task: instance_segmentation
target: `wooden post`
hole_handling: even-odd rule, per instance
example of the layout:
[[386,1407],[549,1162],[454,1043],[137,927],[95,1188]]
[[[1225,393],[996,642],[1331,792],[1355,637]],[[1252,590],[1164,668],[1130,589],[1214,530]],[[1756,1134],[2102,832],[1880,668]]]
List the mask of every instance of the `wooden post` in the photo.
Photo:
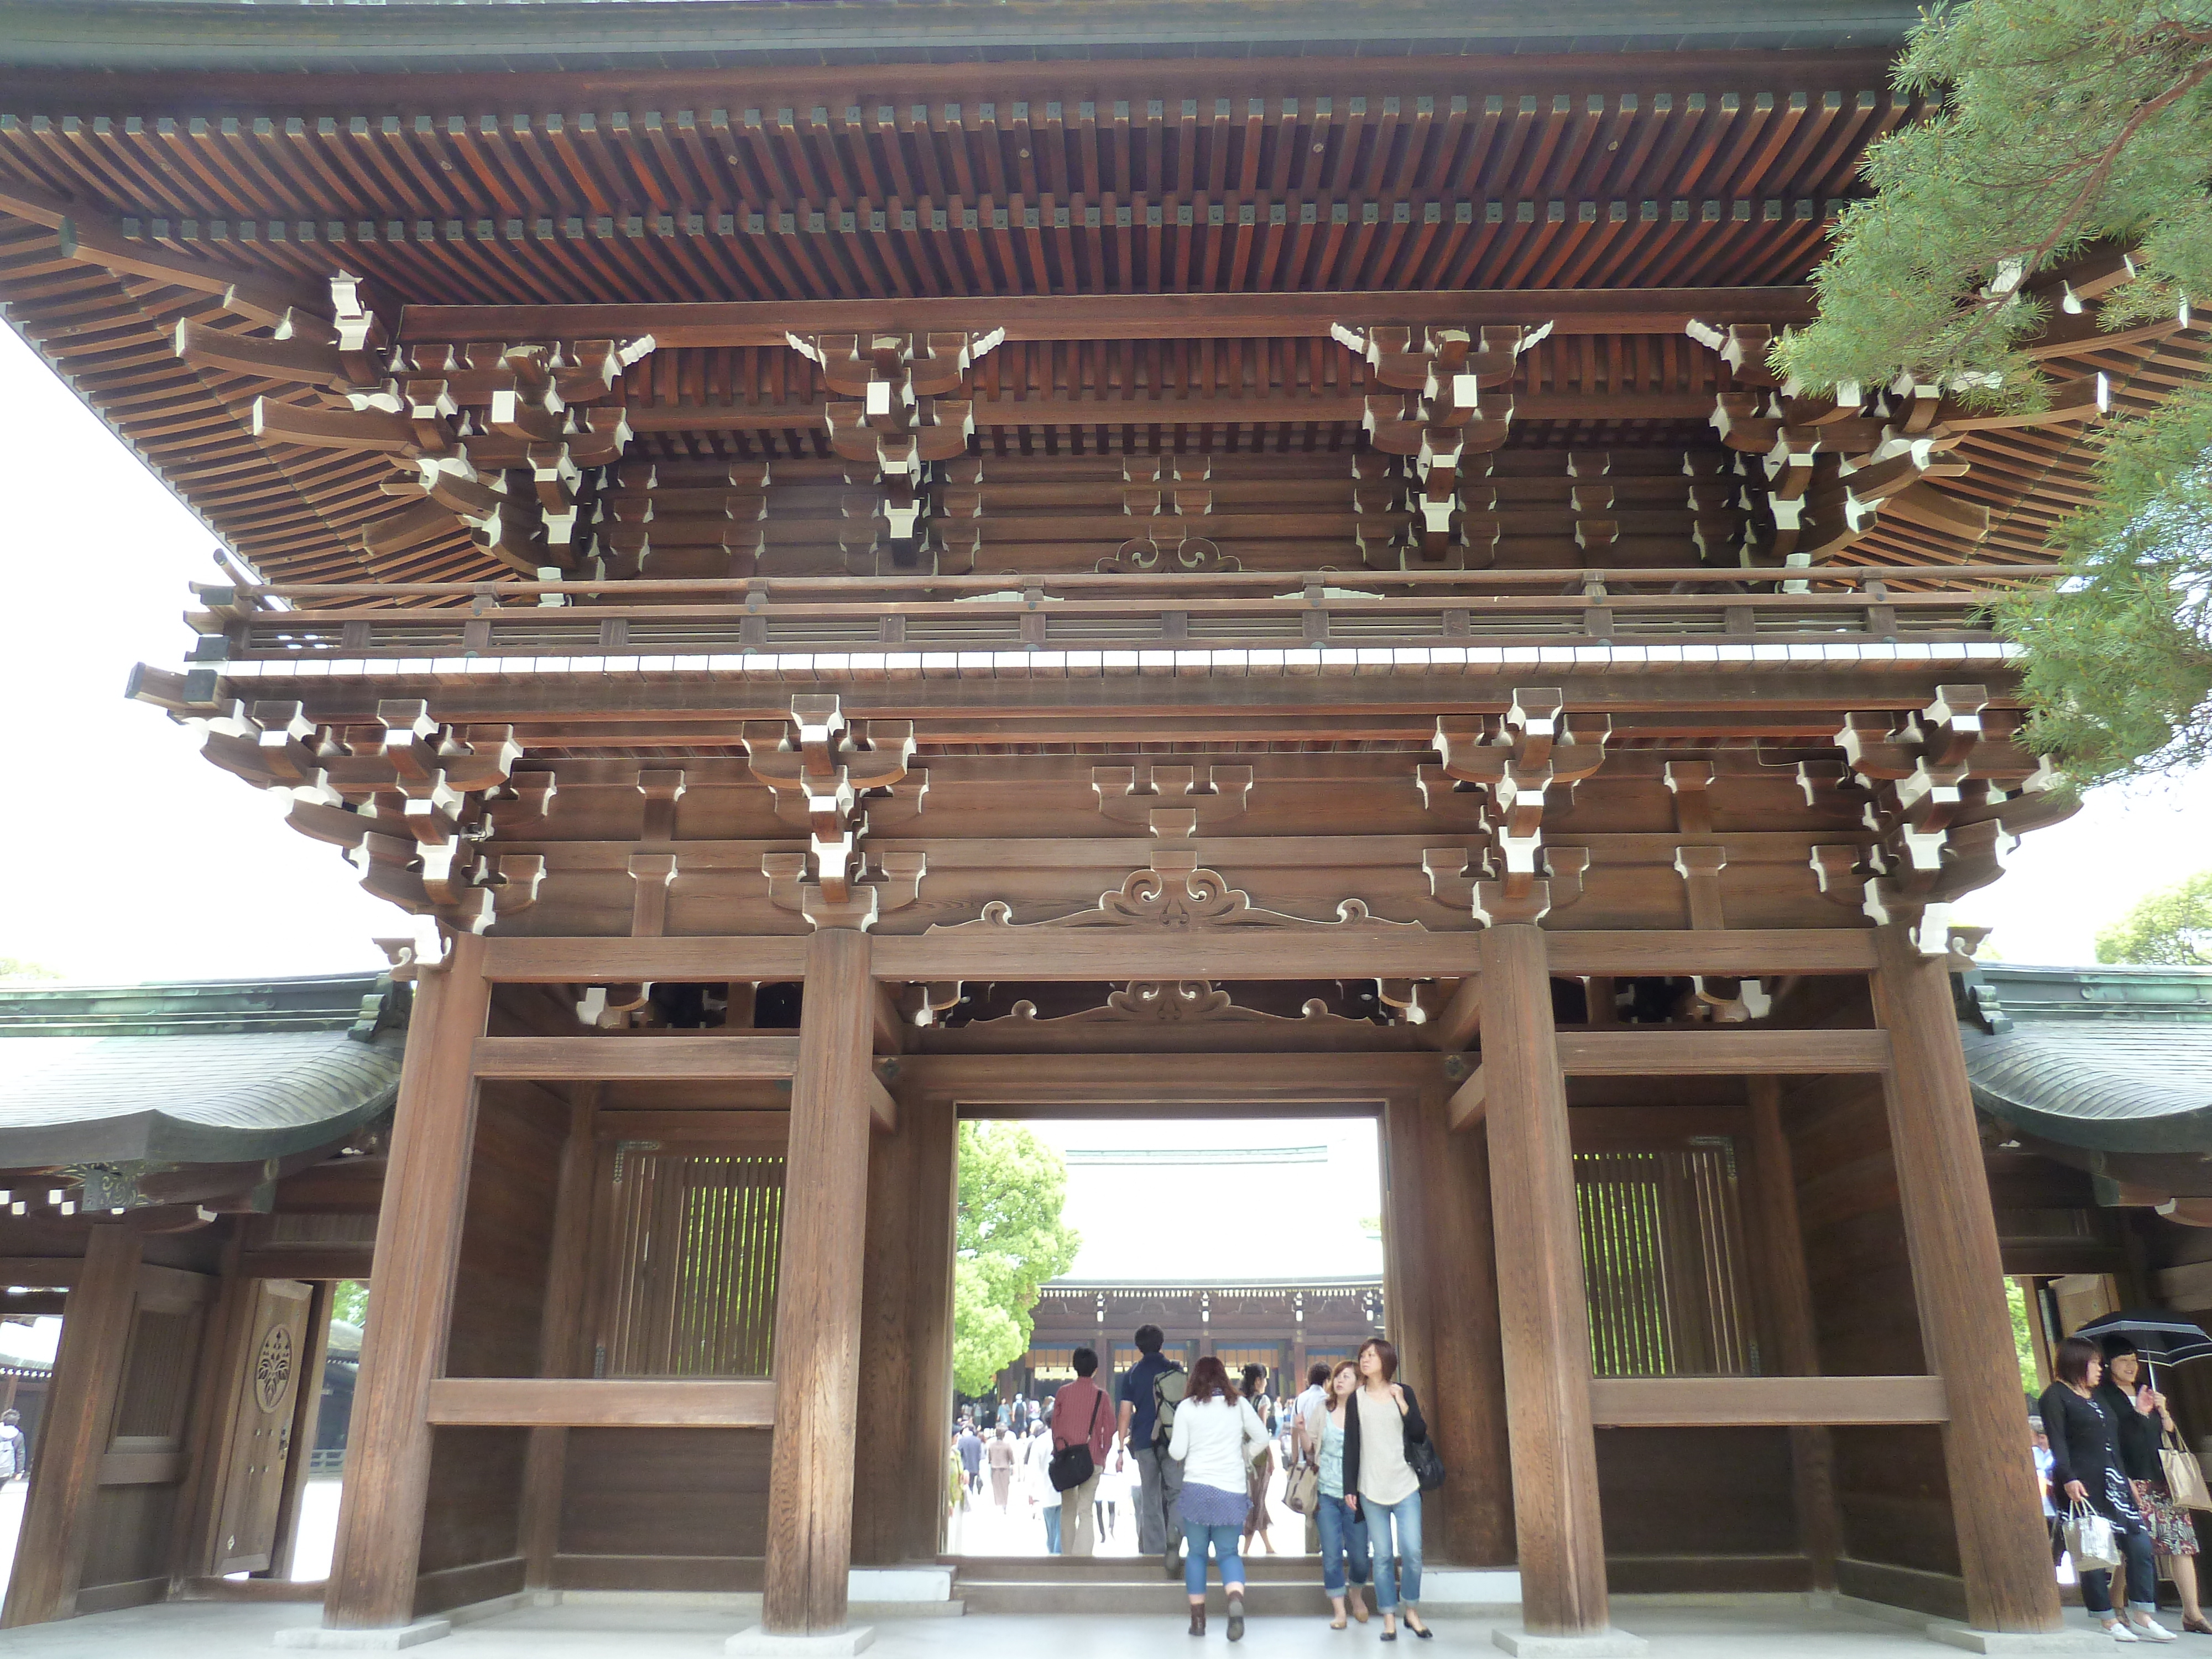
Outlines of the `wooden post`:
[[[1747,1080],[1751,1126],[1752,1195],[1758,1245],[1749,1254],[1765,1310],[1765,1323],[1775,1350],[1774,1370],[1783,1376],[1812,1376],[1821,1371],[1798,1205],[1794,1164],[1781,1114],[1781,1084],[1774,1078],[1755,1077]],[[1811,1564],[1815,1589],[1833,1590],[1841,1531],[1833,1485],[1833,1436],[1825,1426],[1790,1429],[1793,1468],[1793,1490],[1801,1543]]]
[[430,1467],[432,1431],[427,1420],[428,1391],[442,1364],[468,1186],[477,1091],[471,1070],[471,1044],[485,1031],[491,987],[483,975],[483,939],[467,934],[456,939],[446,966],[425,969],[416,984],[377,1230],[372,1295],[349,1442],[349,1456],[325,1601],[325,1624],[331,1628],[382,1628],[411,1623]]
[[290,1577],[297,1546],[300,1516],[311,1468],[326,1364],[335,1282],[325,1280],[314,1283],[310,1301],[308,1340],[301,1353],[284,1487],[276,1523],[276,1543],[269,1570],[257,1576],[283,1581]]
[[1948,959],[1923,956],[1899,927],[1878,928],[1873,995],[1876,1019],[1891,1037],[1895,1059],[1884,1086],[1887,1116],[1923,1341],[1933,1369],[1944,1378],[1950,1413],[1942,1440],[1972,1626],[1990,1632],[2039,1632],[2060,1628],[2060,1607],[2026,1440],[2025,1412],[1996,1227],[1951,992]]
[[93,1524],[101,1461],[106,1452],[133,1322],[143,1239],[131,1224],[100,1222],[91,1226],[80,1278],[67,1302],[21,1527],[21,1547],[9,1586],[0,1627],[12,1628],[73,1616]]
[[1564,1078],[1559,1063],[1544,935],[1532,924],[1492,926],[1483,936],[1480,1025],[1503,1356],[1524,1627],[1538,1635],[1592,1635],[1608,1628],[1609,1614],[1589,1399],[1590,1344]]
[[[599,1084],[575,1084],[559,1170],[546,1295],[540,1331],[539,1375],[550,1377],[576,1376],[587,1285],[596,1158],[595,1122]],[[530,1430],[520,1506],[526,1589],[551,1588],[564,1486],[568,1430],[538,1426]]]
[[770,1466],[762,1628],[773,1634],[817,1634],[842,1630],[846,1622],[853,1510],[854,1460],[870,1146],[873,1003],[868,936],[851,929],[821,929],[809,938],[797,1066],[793,1081],[785,1189],[794,1198],[784,1209],[775,1343],[775,1423]]

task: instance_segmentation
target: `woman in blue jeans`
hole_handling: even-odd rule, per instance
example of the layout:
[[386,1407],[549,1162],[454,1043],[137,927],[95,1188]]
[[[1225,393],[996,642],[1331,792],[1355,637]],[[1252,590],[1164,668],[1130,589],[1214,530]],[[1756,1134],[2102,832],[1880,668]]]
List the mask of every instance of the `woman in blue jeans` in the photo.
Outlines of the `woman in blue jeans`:
[[1190,1606],[1190,1635],[1201,1638],[1206,1632],[1206,1559],[1209,1545],[1217,1560],[1228,1599],[1228,1638],[1234,1643],[1244,1634],[1244,1569],[1237,1549],[1249,1505],[1246,1473],[1252,1456],[1269,1445],[1270,1437],[1249,1401],[1240,1398],[1219,1358],[1206,1355],[1193,1366],[1184,1399],[1176,1408],[1168,1455],[1183,1468],[1179,1516],[1186,1543],[1185,1579]]
[[1407,1453],[1407,1445],[1426,1438],[1427,1430],[1413,1389],[1395,1380],[1398,1360],[1394,1345],[1376,1337],[1363,1344],[1357,1357],[1359,1384],[1345,1414],[1343,1468],[1346,1506],[1364,1522],[1373,1554],[1377,1602],[1385,1621],[1381,1640],[1395,1641],[1399,1617],[1415,1637],[1428,1640],[1433,1634],[1417,1614],[1422,1569],[1421,1492]]
[[1332,1629],[1346,1628],[1348,1562],[1350,1615],[1364,1625],[1370,1615],[1357,1589],[1370,1580],[1369,1547],[1365,1523],[1346,1501],[1343,1462],[1346,1424],[1352,1411],[1352,1396],[1359,1384],[1356,1362],[1340,1360],[1328,1376],[1322,1397],[1313,1401],[1305,1425],[1305,1439],[1316,1449],[1318,1499],[1315,1518],[1319,1534],[1325,1587],[1333,1607]]

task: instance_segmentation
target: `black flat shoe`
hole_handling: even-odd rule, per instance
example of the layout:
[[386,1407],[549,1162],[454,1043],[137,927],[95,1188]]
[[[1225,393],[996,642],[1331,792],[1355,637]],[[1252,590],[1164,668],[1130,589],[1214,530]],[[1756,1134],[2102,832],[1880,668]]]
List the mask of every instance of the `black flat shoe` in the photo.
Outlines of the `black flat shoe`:
[[1409,1617],[1402,1621],[1405,1628],[1419,1639],[1431,1639],[1434,1632],[1425,1626],[1414,1624]]
[[1228,1640],[1232,1643],[1241,1641],[1244,1632],[1244,1619],[1242,1598],[1231,1600],[1226,1633]]

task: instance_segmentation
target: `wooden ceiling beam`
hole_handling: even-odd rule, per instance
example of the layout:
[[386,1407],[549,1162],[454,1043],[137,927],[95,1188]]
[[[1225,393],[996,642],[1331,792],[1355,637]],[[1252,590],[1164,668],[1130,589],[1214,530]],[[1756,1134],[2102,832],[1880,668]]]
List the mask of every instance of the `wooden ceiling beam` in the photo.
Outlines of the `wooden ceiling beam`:
[[1552,322],[1555,335],[1678,335],[1691,319],[1787,325],[1810,321],[1816,313],[1812,289],[1796,287],[1680,289],[1121,295],[569,305],[408,306],[400,317],[398,341],[413,344],[495,340],[652,337],[662,347],[782,346],[791,333],[1005,331],[1010,342],[1326,337],[1340,322],[1473,325]]

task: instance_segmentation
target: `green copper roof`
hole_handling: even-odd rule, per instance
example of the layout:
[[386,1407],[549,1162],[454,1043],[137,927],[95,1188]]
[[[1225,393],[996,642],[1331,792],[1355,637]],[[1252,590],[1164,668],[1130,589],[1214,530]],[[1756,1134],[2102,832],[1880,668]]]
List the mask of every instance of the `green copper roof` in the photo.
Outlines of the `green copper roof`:
[[356,975],[303,979],[111,987],[0,988],[0,1166],[32,1167],[93,1163],[142,1164],[249,1162],[283,1158],[335,1143],[392,1104],[404,1046],[404,997],[380,975]]
[[1962,1037],[1977,1106],[2010,1128],[2063,1145],[2113,1153],[2198,1154],[2212,1152],[2212,970],[2123,967],[2051,968],[1978,963],[1960,982]]
[[648,70],[770,64],[1033,61],[1195,57],[1448,57],[1464,54],[1651,52],[1760,48],[1894,48],[1919,16],[1914,0],[1798,0],[1756,7],[1705,0],[1559,0],[1540,6],[1474,0],[417,0],[303,4],[297,0],[0,0],[0,65],[116,71],[195,69],[285,72]]

